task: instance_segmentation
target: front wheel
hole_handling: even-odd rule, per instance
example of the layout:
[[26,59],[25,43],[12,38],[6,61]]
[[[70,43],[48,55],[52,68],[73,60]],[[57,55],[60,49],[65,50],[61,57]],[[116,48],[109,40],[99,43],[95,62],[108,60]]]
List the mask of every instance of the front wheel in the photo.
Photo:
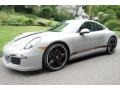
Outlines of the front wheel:
[[117,44],[117,38],[115,37],[111,37],[108,42],[106,52],[109,54],[113,54],[115,51]]
[[44,68],[50,71],[55,71],[61,69],[65,66],[66,62],[67,61],[69,57],[67,47],[66,46],[62,44],[57,43],[55,44],[54,44],[48,47],[48,48],[45,52],[44,56],[43,57],[43,62]]

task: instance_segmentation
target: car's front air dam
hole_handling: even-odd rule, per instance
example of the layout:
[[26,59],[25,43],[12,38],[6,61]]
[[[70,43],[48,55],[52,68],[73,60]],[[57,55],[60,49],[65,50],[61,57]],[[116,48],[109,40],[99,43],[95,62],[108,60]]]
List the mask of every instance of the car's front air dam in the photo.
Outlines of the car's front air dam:
[[[29,50],[27,51],[20,51],[16,50],[12,51],[14,50],[10,50],[6,48],[2,51],[4,52],[3,59],[4,65],[9,68],[16,70],[23,71],[30,71],[35,70],[42,69],[42,59],[44,51],[43,50],[39,50],[39,48],[37,52],[37,50],[33,52]],[[11,57],[12,55],[17,58],[20,58],[20,64],[16,64],[12,63],[10,59],[11,59],[11,58],[7,61],[5,57],[7,55]]]

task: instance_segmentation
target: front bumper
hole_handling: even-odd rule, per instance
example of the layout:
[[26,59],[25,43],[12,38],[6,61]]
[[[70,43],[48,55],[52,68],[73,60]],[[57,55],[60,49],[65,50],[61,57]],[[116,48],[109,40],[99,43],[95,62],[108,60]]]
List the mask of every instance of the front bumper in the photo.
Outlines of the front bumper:
[[26,51],[22,50],[24,51],[18,50],[16,50],[13,46],[12,49],[8,48],[6,48],[3,50],[4,54],[3,57],[3,61],[5,66],[11,69],[22,71],[31,71],[35,70],[42,69],[42,59],[44,51],[39,49],[37,50],[30,50]]

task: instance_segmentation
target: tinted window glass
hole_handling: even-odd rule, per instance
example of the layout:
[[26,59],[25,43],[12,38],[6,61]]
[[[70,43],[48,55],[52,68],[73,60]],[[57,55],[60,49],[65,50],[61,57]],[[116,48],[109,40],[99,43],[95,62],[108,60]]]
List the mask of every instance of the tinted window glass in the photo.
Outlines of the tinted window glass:
[[95,25],[94,23],[90,22],[86,22],[80,27],[80,31],[81,30],[85,28],[89,29],[91,31],[95,31],[96,30]]
[[96,29],[97,31],[96,24],[92,22],[88,22],[91,24],[91,28],[90,31],[96,31]]
[[97,30],[104,30],[104,27],[96,23],[96,26]]
[[80,28],[81,31],[83,29],[86,28],[90,30],[91,28],[91,24],[89,22],[85,22]]
[[104,27],[96,23],[92,22],[86,22],[80,27],[80,31],[81,30],[85,28],[89,29],[91,31],[97,31],[105,29],[104,28]]

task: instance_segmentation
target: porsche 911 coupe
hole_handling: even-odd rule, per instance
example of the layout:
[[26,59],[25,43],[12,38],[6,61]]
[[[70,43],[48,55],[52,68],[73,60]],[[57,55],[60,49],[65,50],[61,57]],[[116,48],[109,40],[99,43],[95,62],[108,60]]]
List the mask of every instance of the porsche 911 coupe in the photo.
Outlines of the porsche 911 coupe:
[[98,52],[103,51],[107,53],[108,54],[113,54],[116,48],[117,42],[117,37],[114,32],[111,31],[106,27],[99,23],[95,21],[89,20],[69,20],[62,23],[57,24],[56,26],[44,32],[32,32],[24,33],[21,35],[16,37],[11,41],[4,46],[3,51],[3,61],[5,66],[11,69],[22,71],[31,71],[41,69],[45,69],[50,71],[54,71],[62,69],[65,65],[67,61],[72,60],[79,57],[84,56],[89,54]]

